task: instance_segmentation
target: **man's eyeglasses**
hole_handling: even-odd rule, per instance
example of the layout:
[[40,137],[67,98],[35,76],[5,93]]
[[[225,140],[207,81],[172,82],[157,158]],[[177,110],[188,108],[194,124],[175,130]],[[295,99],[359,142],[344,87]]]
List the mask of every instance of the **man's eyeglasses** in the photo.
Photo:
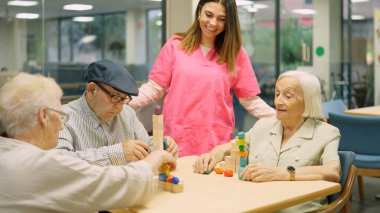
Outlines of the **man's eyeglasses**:
[[124,98],[117,95],[113,94],[107,90],[102,86],[98,83],[94,82],[98,87],[110,97],[110,101],[113,103],[118,103],[123,102],[121,103],[128,104],[132,99],[133,98],[129,95],[126,95],[128,96]]
[[47,107],[45,108],[48,110],[50,110],[55,112],[59,114],[60,120],[62,124],[65,124],[69,119],[69,114],[66,113],[61,111],[57,110]]

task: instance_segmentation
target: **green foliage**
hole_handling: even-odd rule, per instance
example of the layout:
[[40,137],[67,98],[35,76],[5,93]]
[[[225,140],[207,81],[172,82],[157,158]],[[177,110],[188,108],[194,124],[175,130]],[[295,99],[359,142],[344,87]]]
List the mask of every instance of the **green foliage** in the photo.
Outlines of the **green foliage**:
[[[306,43],[312,50],[312,40],[313,32],[311,26],[303,26],[299,24],[297,17],[291,16],[286,18],[284,23],[281,27],[281,35],[280,33],[281,41],[281,57],[282,59],[281,70],[288,70],[297,68],[300,65],[307,65],[312,64],[312,59],[309,64],[305,64],[302,60],[302,43]],[[312,56],[312,52],[310,52],[310,57]]]

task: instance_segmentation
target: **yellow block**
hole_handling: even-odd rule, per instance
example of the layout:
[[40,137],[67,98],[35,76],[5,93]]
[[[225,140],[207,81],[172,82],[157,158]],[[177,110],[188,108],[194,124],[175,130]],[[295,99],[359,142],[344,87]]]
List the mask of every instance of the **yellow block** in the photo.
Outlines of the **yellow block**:
[[176,193],[182,193],[184,189],[184,185],[182,181],[180,183],[176,184],[172,184],[172,188],[171,192]]

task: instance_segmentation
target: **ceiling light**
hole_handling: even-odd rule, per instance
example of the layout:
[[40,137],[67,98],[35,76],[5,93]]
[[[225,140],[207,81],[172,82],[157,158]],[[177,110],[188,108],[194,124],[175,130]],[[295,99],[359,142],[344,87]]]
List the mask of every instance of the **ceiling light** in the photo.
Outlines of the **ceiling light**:
[[38,5],[38,2],[36,1],[27,1],[15,0],[11,0],[13,1],[9,1],[8,0],[7,5],[14,6],[23,6],[25,7]]
[[18,13],[17,15],[16,13],[16,18],[21,19],[35,19],[39,18],[39,14],[31,13]]
[[354,20],[365,20],[365,16],[361,15],[351,15],[351,19]]
[[94,21],[94,17],[84,16],[77,16],[79,17],[74,17],[73,20],[75,22],[90,22]]
[[87,35],[83,36],[80,40],[81,43],[86,44],[93,42],[95,39],[96,41],[97,36],[95,35]]
[[352,3],[358,3],[367,2],[370,0],[351,0]]
[[313,15],[318,13],[314,10],[312,9],[295,9],[291,11],[296,14],[307,15]]
[[255,8],[259,9],[263,9],[268,8],[268,5],[264,4],[256,4],[256,3],[252,6]]
[[69,5],[64,5],[63,8],[65,10],[69,10],[82,11],[89,10],[93,9],[93,5],[77,4],[67,4]]
[[247,8],[248,12],[256,12],[259,10],[257,8],[251,7],[252,8]]
[[253,1],[245,0],[236,0],[236,5],[239,6],[248,5],[252,5],[253,3]]

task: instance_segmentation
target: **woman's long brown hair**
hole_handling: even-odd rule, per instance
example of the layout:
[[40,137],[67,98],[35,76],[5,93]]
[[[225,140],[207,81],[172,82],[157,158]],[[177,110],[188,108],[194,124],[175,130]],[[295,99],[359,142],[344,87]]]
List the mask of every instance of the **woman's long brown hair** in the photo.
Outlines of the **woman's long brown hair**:
[[[216,61],[220,64],[226,64],[228,71],[228,75],[234,75],[236,71],[235,65],[237,56],[242,44],[240,25],[237,12],[237,8],[235,0],[200,0],[198,4],[197,9],[195,13],[195,19],[191,27],[185,32],[178,33],[174,34],[181,38],[181,43],[179,47],[185,52],[189,54],[193,52],[200,44],[201,40],[201,34],[202,34],[199,23],[198,18],[204,5],[210,2],[214,2],[222,4],[225,7],[226,15],[225,29],[218,35],[214,41],[214,46],[216,51],[219,55]],[[212,58],[216,56],[214,55]]]

